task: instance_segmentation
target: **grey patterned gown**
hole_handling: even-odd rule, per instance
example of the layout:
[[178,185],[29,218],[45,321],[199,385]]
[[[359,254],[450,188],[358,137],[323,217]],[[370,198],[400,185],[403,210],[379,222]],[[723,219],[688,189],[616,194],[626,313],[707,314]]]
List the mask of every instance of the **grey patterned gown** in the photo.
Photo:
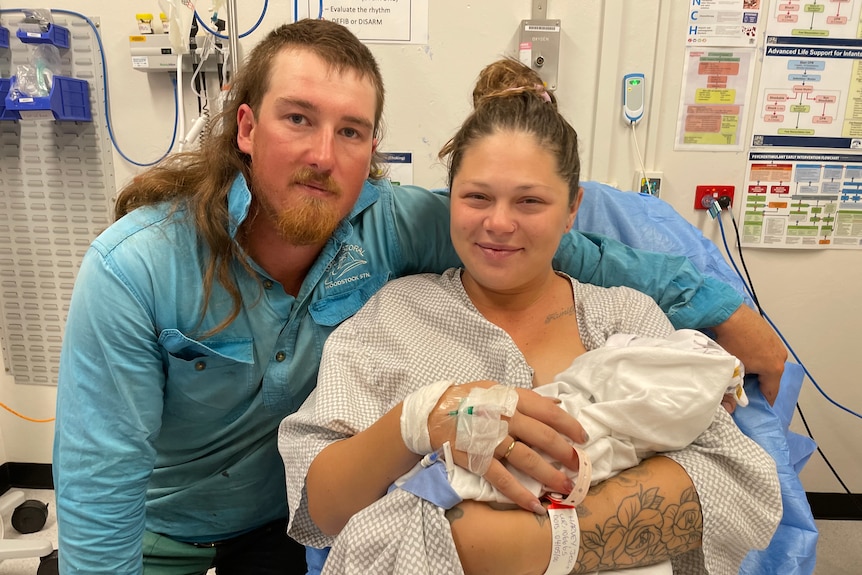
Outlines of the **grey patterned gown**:
[[[305,493],[305,474],[317,454],[328,445],[366,429],[412,391],[442,379],[464,382],[487,379],[521,387],[532,387],[533,372],[506,331],[487,321],[475,308],[463,288],[458,268],[440,275],[426,274],[398,279],[386,285],[352,318],[343,323],[326,341],[317,387],[298,412],[284,419],[279,431],[279,448],[285,463],[290,514],[288,533],[302,544],[318,547],[333,546],[323,574],[419,573],[463,573],[443,509],[398,488],[354,516],[336,539],[323,534],[309,518]],[[723,408],[717,408],[712,425],[690,447],[666,455],[679,463],[692,479],[700,499],[704,521],[703,547],[673,559],[675,574],[735,575],[748,549],[766,547],[781,517],[781,499],[774,462],[760,447],[743,435]],[[571,280],[581,340],[588,351],[601,346],[613,333],[628,333],[648,337],[666,337],[674,329],[656,304],[647,296],[627,288],[601,288]]]

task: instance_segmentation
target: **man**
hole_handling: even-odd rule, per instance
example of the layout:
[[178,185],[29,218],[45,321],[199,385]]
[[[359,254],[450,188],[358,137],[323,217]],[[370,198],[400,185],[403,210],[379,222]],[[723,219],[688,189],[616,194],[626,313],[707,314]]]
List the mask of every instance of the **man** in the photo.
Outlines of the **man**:
[[[323,343],[330,332],[392,277],[425,271],[439,272],[458,263],[448,236],[448,199],[417,188],[394,188],[380,176],[375,154],[383,102],[383,84],[374,57],[349,31],[331,22],[307,20],[279,27],[253,50],[234,82],[222,116],[202,149],[175,156],[138,177],[119,196],[115,215],[123,217],[94,241],[82,264],[70,307],[60,369],[54,463],[62,573],[203,573],[213,564],[222,573],[304,573],[304,550],[285,536],[286,505],[283,466],[275,445],[280,419],[296,410],[314,386]],[[569,233],[557,264],[576,278],[606,284],[626,283],[656,297],[678,327],[716,326],[719,335],[743,350],[767,343],[770,332],[750,319],[738,296],[723,284],[702,278],[684,259],[634,252],[614,242]],[[776,371],[773,362],[764,364],[763,371]]]

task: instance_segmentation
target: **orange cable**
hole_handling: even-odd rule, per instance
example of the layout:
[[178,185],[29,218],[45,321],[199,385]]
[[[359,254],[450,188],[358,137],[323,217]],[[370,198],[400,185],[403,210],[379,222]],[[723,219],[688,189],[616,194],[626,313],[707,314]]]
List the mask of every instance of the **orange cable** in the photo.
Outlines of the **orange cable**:
[[55,420],[55,418],[41,419],[36,419],[28,417],[12,409],[0,401],[0,407],[4,408],[13,414],[23,419],[31,422],[40,423],[45,423],[50,422]]

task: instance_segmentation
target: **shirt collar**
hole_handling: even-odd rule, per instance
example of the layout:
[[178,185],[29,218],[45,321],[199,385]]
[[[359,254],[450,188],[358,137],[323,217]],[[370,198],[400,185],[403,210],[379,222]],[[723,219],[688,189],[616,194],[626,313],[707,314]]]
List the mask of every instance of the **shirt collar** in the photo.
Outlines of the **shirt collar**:
[[234,180],[228,193],[229,227],[229,231],[231,238],[236,239],[236,235],[239,228],[248,215],[252,197],[245,178],[242,173],[238,173]]

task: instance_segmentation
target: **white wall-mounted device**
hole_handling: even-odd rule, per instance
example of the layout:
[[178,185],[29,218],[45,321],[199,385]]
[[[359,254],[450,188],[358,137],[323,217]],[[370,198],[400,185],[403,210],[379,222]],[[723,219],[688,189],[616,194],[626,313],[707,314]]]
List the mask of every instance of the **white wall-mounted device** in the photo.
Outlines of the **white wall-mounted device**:
[[623,81],[623,94],[622,98],[624,118],[630,123],[636,123],[642,118],[644,111],[645,77],[643,73],[632,73],[624,76]]
[[[170,42],[168,34],[147,34],[145,35],[133,35],[129,37],[132,68],[136,70],[146,72],[175,72],[177,67],[177,54]],[[224,61],[224,52],[227,52],[227,48],[222,46],[222,51],[208,54],[204,63],[203,71],[216,71],[219,64]],[[190,73],[193,69],[193,60],[191,54],[183,54],[183,71]],[[200,41],[195,51],[197,58],[204,56]]]

